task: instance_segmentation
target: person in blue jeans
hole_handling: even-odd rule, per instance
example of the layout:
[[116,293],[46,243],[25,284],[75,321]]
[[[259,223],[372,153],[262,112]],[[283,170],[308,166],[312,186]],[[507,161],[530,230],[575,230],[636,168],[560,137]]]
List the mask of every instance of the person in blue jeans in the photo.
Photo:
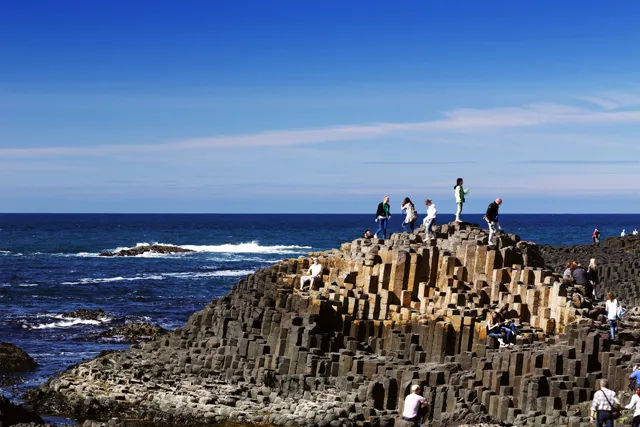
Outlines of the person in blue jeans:
[[379,223],[378,229],[375,234],[373,238],[378,238],[380,234],[382,239],[387,239],[387,232],[388,220],[391,218],[389,201],[389,197],[385,195],[382,202],[378,205],[375,221]]
[[491,315],[488,325],[488,336],[496,338],[502,347],[509,345],[514,345],[519,332],[514,323],[506,324],[501,313],[494,311]]

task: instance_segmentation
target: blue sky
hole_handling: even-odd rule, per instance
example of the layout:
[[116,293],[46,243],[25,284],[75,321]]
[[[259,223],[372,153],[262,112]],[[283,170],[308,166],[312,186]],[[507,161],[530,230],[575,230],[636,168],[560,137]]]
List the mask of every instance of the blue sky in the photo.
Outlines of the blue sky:
[[0,7],[0,212],[373,212],[382,196],[388,194],[396,211],[405,195],[416,201],[433,198],[442,213],[454,212],[453,184],[460,175],[471,190],[465,210],[480,213],[494,197],[503,197],[503,213],[583,213],[640,212],[640,155],[640,1],[552,1],[322,1],[68,1],[3,0]]

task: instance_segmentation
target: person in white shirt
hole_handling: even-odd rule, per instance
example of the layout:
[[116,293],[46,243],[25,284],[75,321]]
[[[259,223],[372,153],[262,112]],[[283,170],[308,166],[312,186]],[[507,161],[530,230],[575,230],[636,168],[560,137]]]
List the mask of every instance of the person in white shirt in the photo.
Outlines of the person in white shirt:
[[632,235],[638,235],[638,230],[636,229],[634,229],[632,233]]
[[626,231],[627,230],[623,229],[620,235],[620,237],[625,237],[626,235]]
[[421,389],[419,385],[415,384],[411,386],[411,392],[405,399],[403,413],[403,419],[411,422],[416,426],[422,426],[422,419],[429,405],[425,398],[421,394]]
[[465,196],[469,193],[469,189],[462,188],[464,183],[463,178],[458,178],[454,187],[454,194],[457,206],[456,215],[456,222],[462,222],[460,218],[463,208],[465,201]]
[[432,227],[435,222],[437,214],[437,210],[436,205],[432,203],[431,199],[426,199],[425,204],[427,207],[427,215],[423,221],[423,223],[425,226],[425,231],[428,239],[432,237]]
[[305,285],[308,281],[310,288],[316,278],[320,277],[323,267],[319,262],[318,258],[313,258],[313,262],[308,270],[307,275],[301,276],[300,283],[300,290],[305,290]]
[[614,340],[616,331],[618,310],[619,306],[617,300],[612,292],[608,292],[608,299],[606,302],[605,307],[607,315],[607,319],[609,323],[610,327],[610,336],[611,340]]
[[600,389],[594,393],[593,401],[591,407],[591,413],[595,415],[596,427],[602,427],[604,426],[609,427],[613,426],[613,413],[612,415],[613,406],[620,404],[615,392],[607,388],[608,386],[608,379],[600,379]]
[[632,427],[640,427],[640,387],[637,387],[634,395],[633,395],[629,404],[624,407],[627,409],[632,409],[634,410],[632,422]]
[[413,232],[416,220],[418,219],[418,214],[413,203],[410,198],[406,197],[403,201],[401,209],[406,215],[405,220],[402,225],[403,229],[408,232]]

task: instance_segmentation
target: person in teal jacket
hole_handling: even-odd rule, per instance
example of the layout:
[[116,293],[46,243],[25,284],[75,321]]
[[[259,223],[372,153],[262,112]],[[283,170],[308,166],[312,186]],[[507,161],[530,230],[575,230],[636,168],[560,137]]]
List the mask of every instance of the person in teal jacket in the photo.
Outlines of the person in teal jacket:
[[454,193],[457,206],[456,215],[456,222],[462,222],[460,218],[461,212],[462,214],[463,205],[465,202],[465,195],[469,193],[469,189],[463,189],[463,178],[458,178],[454,187]]

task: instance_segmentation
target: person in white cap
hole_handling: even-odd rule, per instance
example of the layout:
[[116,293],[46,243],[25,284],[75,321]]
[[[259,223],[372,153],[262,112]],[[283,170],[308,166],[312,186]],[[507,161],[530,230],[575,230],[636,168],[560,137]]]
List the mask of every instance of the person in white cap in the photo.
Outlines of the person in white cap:
[[411,392],[405,399],[403,413],[403,419],[411,422],[416,426],[421,426],[425,411],[429,405],[425,398],[421,394],[421,389],[419,385],[415,384],[411,386]]
[[498,221],[498,213],[499,207],[502,202],[502,198],[497,198],[494,202],[490,203],[485,214],[484,218],[489,226],[490,234],[489,232],[488,245],[493,245],[492,241],[497,231],[502,230]]
[[308,270],[307,275],[301,276],[300,283],[300,291],[304,290],[306,282],[309,282],[309,287],[312,285],[314,280],[321,275],[322,271],[322,266],[319,262],[318,258],[314,257],[312,264]]

